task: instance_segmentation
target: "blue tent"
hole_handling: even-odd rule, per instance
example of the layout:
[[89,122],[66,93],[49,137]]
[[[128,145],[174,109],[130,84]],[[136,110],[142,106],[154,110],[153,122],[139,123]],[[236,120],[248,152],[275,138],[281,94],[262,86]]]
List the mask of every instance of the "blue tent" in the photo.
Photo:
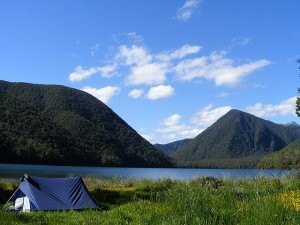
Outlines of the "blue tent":
[[9,201],[14,201],[14,205],[13,210],[27,211],[50,210],[59,210],[82,209],[91,208],[95,209],[99,207],[98,206],[87,189],[81,177],[65,178],[44,178],[32,176],[24,175],[21,180],[22,181],[19,187],[12,196]]

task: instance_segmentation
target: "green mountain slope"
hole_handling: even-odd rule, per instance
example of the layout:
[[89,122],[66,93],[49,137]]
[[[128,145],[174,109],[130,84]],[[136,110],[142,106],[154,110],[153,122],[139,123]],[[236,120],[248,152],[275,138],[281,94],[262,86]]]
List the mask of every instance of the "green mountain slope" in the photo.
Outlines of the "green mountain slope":
[[259,168],[280,169],[300,169],[300,139],[297,140],[291,143],[281,150],[276,152],[265,155],[259,162],[257,166]]
[[171,160],[144,139],[114,112],[103,103],[94,97],[82,91],[62,86],[54,85],[42,85],[22,83],[13,83],[0,81],[0,163],[25,163],[48,164],[75,165],[106,166],[144,166],[163,167],[172,165]]
[[176,151],[179,148],[187,144],[191,139],[187,139],[189,138],[181,140],[180,140],[165,144],[154,144],[155,147],[166,154],[169,155]]
[[267,153],[277,151],[281,149],[291,142],[300,137],[300,127],[279,125],[238,110],[231,110],[203,132],[196,137],[186,145],[179,149],[171,155],[179,162],[207,162],[204,164],[209,165],[209,160],[221,164],[224,159],[227,163],[229,158],[231,160],[247,159],[247,161],[253,159],[254,161],[260,158]]

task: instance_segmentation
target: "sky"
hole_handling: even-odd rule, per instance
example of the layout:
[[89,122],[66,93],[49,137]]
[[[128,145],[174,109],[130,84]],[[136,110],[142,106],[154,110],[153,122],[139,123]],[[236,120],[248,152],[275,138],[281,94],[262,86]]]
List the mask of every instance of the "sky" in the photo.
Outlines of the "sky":
[[300,0],[254,0],[250,1],[230,0],[127,0],[111,0],[93,1],[76,0],[44,1],[0,0],[0,79],[8,81],[63,85],[83,90],[104,102],[140,134],[152,143],[166,143],[177,140],[195,137],[231,109],[238,109],[277,123],[300,122],[294,112],[297,89],[300,85],[299,66],[296,61],[300,56],[300,23],[299,16]]

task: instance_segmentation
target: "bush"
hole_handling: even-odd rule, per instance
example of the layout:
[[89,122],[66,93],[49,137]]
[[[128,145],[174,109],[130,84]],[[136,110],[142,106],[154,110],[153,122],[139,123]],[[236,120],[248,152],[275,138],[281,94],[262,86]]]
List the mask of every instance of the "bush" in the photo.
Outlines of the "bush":
[[205,177],[203,178],[196,178],[191,180],[190,183],[193,186],[198,186],[207,187],[218,188],[224,185],[224,182],[221,180],[217,179],[213,177]]

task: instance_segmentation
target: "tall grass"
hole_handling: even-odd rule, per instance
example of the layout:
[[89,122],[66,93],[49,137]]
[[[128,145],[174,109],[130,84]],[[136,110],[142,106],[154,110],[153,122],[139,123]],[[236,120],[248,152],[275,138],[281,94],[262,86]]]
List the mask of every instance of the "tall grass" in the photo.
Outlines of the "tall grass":
[[[207,225],[224,224],[256,225],[281,224],[300,224],[300,209],[297,205],[300,201],[300,177],[291,177],[283,179],[261,177],[254,179],[229,180],[227,179],[201,178],[184,181],[176,181],[167,178],[155,181],[144,179],[140,180],[130,179],[108,179],[86,178],[84,180],[88,188],[101,206],[101,210],[43,212],[19,213],[0,211],[0,224],[105,224],[171,224],[203,224]],[[4,185],[2,180],[2,186],[10,185],[10,181]]]

